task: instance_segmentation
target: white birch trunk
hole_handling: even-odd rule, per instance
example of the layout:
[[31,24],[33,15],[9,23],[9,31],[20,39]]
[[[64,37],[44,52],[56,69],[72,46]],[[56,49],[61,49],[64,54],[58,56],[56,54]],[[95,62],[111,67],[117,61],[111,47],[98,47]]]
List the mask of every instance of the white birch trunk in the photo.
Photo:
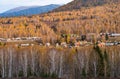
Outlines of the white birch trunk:
[[31,58],[32,70],[33,75],[35,72],[35,52],[33,52],[32,48],[31,51]]
[[12,76],[12,59],[13,61],[12,54],[13,56],[12,52],[12,49],[8,49],[9,53],[9,72],[8,77],[11,78]]
[[59,73],[59,78],[61,78],[63,73],[63,53],[61,53],[60,58],[60,66],[59,70],[60,68]]
[[94,68],[94,77],[97,77],[97,65],[95,61],[93,62]]
[[27,52],[24,52],[24,65],[23,70],[24,68],[23,72],[24,70],[24,76],[27,77],[27,73],[28,65]]
[[6,77],[5,76],[5,63],[4,58],[4,54],[3,49],[0,54],[1,54],[1,61],[2,73],[2,78]]
[[50,57],[50,62],[51,64],[50,68],[51,66],[50,70],[50,74],[53,74],[54,73],[56,68],[55,69],[55,64],[56,60],[55,62],[56,51],[52,50],[49,55]]

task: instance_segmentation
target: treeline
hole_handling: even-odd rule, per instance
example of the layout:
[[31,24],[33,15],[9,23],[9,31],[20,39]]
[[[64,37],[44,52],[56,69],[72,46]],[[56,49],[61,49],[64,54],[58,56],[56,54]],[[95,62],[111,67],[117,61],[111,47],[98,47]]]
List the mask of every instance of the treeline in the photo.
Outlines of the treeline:
[[73,79],[77,79],[90,77],[90,78],[94,77],[98,78],[100,77],[107,78],[111,77],[110,78],[116,77],[114,78],[119,78],[120,74],[120,53],[119,51],[120,47],[113,47],[99,48],[98,46],[92,47],[85,47],[68,49],[58,48],[49,48],[36,46],[32,47],[21,47],[7,46],[5,47],[0,47],[0,77],[3,78],[24,77],[45,77],[58,78]]

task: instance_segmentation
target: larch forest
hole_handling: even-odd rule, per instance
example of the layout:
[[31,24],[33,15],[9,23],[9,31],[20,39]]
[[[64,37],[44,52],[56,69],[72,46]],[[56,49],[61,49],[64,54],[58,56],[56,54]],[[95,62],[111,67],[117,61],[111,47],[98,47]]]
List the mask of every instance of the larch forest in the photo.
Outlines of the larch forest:
[[9,17],[0,18],[0,78],[30,78],[61,79],[97,79],[101,78],[104,79],[109,78],[120,78],[120,41],[120,1],[118,0],[75,0],[71,2],[58,8],[43,14],[29,16]]

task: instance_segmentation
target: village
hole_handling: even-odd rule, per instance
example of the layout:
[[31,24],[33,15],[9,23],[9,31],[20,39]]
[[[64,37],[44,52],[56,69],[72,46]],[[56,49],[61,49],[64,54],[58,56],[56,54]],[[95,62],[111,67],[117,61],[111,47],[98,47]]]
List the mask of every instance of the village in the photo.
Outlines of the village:
[[24,37],[10,38],[4,39],[6,38],[0,38],[0,45],[5,45],[9,43],[14,43],[15,47],[16,46],[24,47],[37,45],[42,46],[51,47],[49,46],[59,47],[63,47],[68,48],[66,47],[70,48],[75,47],[85,46],[98,45],[99,47],[112,46],[120,46],[120,34],[118,33],[103,33],[97,34],[93,33],[89,33],[85,35],[80,35],[80,36],[76,34],[61,34],[61,36],[60,40],[57,40],[54,44],[49,42],[44,43],[42,42],[42,38],[40,37]]

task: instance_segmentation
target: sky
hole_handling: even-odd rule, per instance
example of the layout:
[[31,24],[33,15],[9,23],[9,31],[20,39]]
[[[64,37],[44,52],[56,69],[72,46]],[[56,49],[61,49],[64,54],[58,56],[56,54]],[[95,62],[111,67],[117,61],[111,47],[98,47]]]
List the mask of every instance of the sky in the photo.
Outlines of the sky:
[[72,1],[73,0],[0,0],[0,13],[2,13],[10,9],[12,9],[16,7],[23,6],[40,6],[52,4],[61,4],[59,5],[64,4],[65,4]]

